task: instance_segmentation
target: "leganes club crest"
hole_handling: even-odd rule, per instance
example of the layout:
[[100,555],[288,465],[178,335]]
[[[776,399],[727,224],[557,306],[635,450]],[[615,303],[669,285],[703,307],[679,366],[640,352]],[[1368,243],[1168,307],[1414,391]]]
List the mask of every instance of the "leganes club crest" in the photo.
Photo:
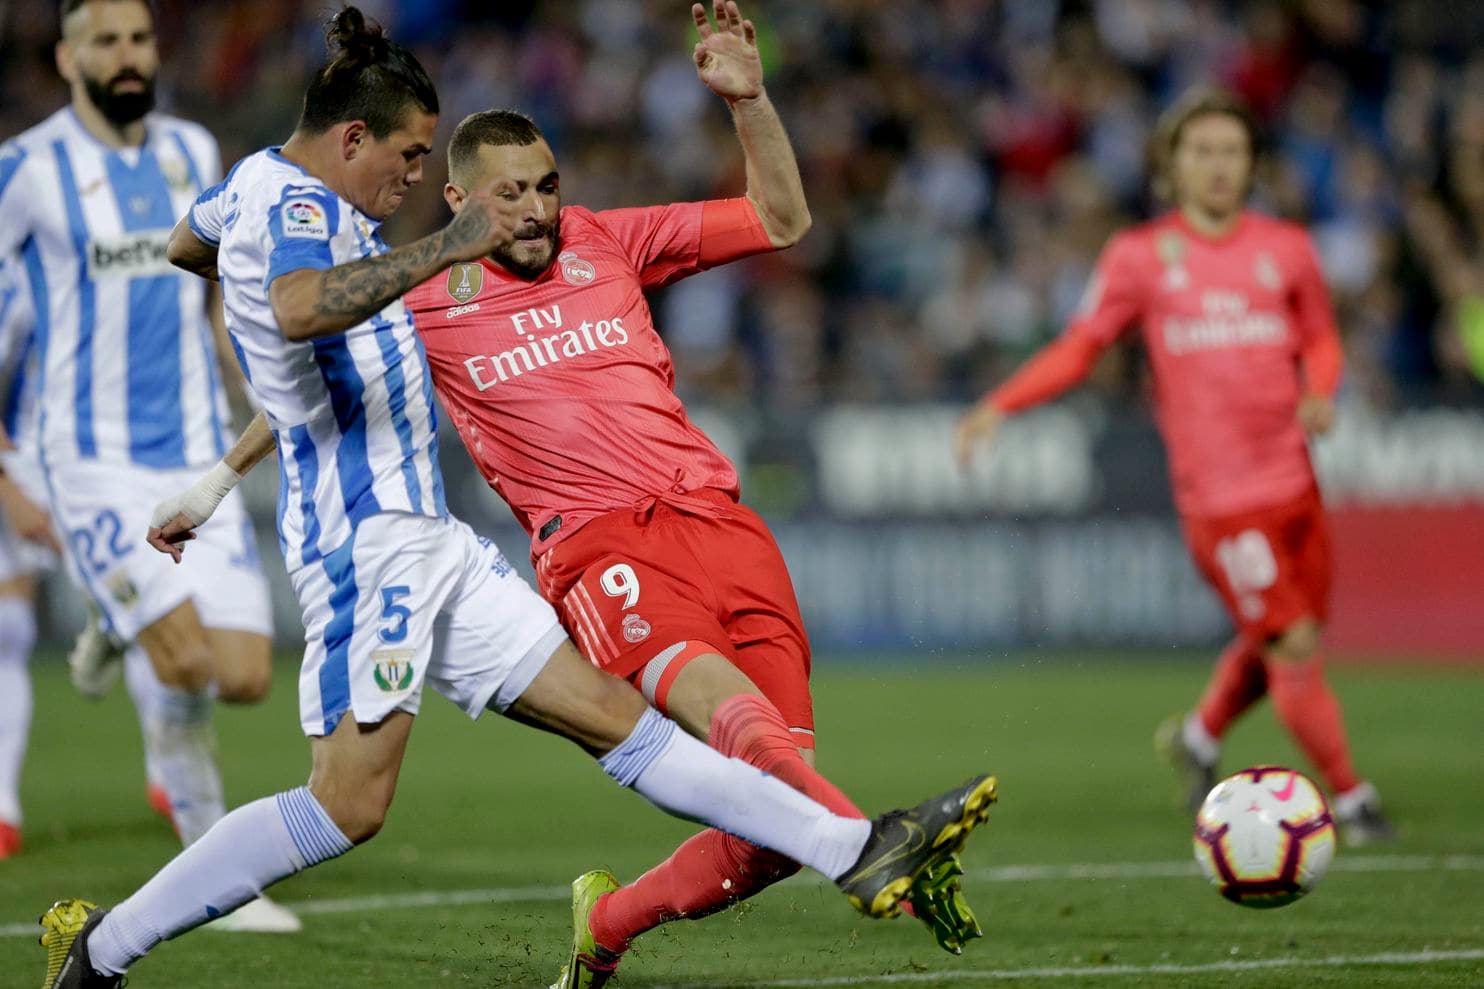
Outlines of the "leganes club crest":
[[413,653],[409,650],[379,650],[373,654],[374,659],[373,678],[381,692],[396,693],[408,690],[412,684],[414,675]]

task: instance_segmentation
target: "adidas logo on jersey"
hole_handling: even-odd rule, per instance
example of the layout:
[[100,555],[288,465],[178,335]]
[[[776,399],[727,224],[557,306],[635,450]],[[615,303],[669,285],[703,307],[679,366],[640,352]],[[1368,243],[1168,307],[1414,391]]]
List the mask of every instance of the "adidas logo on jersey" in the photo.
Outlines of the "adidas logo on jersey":
[[170,230],[162,229],[112,238],[93,239],[88,244],[88,272],[92,280],[173,274],[178,272],[169,262],[167,257]]

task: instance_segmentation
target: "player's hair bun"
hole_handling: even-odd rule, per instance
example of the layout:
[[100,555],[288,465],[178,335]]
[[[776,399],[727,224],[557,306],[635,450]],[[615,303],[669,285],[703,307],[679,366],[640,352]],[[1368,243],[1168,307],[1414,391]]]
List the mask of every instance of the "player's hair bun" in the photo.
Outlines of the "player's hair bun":
[[389,51],[389,42],[379,24],[368,20],[360,9],[354,6],[346,6],[328,20],[325,29],[326,43],[334,61],[359,65],[374,64],[385,59]]

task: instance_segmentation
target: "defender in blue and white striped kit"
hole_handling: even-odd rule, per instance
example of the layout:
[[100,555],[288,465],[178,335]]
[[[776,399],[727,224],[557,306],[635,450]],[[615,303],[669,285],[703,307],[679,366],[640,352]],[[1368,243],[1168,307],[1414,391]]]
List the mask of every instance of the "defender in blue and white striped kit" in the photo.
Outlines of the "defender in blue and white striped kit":
[[427,360],[400,297],[344,333],[298,341],[287,339],[269,300],[269,287],[280,277],[306,269],[320,271],[388,252],[374,220],[271,147],[242,160],[223,183],[207,191],[189,211],[189,229],[201,243],[216,248],[230,335],[242,368],[273,429],[281,472],[278,515],[281,549],[304,615],[306,650],[300,681],[301,725],[309,736],[329,735],[348,710],[362,724],[377,723],[393,710],[417,712],[425,678],[474,718],[493,700],[502,709],[531,681],[564,636],[553,611],[519,578],[493,544],[448,515],[438,462],[437,421]]

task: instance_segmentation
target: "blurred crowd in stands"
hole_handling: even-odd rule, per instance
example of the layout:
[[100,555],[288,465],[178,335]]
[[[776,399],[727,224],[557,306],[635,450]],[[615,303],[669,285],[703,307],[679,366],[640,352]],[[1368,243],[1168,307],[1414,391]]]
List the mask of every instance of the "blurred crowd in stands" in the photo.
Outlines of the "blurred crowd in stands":
[[[1059,329],[1074,309],[1100,247],[1115,228],[1150,214],[1145,144],[1157,112],[1189,84],[1223,82],[1250,100],[1269,136],[1256,204],[1311,225],[1337,302],[1350,362],[1347,390],[1382,405],[1480,400],[1484,347],[1484,0],[1224,2],[1197,0],[748,0],[742,9],[758,23],[770,92],[789,126],[803,169],[815,228],[795,250],[708,273],[668,289],[655,301],[658,320],[675,354],[682,394],[786,408],[821,401],[973,397]],[[738,194],[744,183],[725,108],[697,82],[689,57],[694,32],[685,0],[367,0],[361,5],[420,55],[441,88],[443,137],[464,114],[493,106],[517,107],[534,116],[557,150],[565,199],[597,208]],[[324,54],[318,25],[335,4],[321,0],[159,0],[163,107],[208,124],[230,160],[290,133],[305,80]],[[9,0],[0,57],[0,134],[11,135],[45,116],[66,99],[51,62],[56,0]],[[443,222],[441,152],[418,193],[386,231],[395,243]],[[1138,388],[1138,364],[1126,354],[1099,371],[1100,388]]]

